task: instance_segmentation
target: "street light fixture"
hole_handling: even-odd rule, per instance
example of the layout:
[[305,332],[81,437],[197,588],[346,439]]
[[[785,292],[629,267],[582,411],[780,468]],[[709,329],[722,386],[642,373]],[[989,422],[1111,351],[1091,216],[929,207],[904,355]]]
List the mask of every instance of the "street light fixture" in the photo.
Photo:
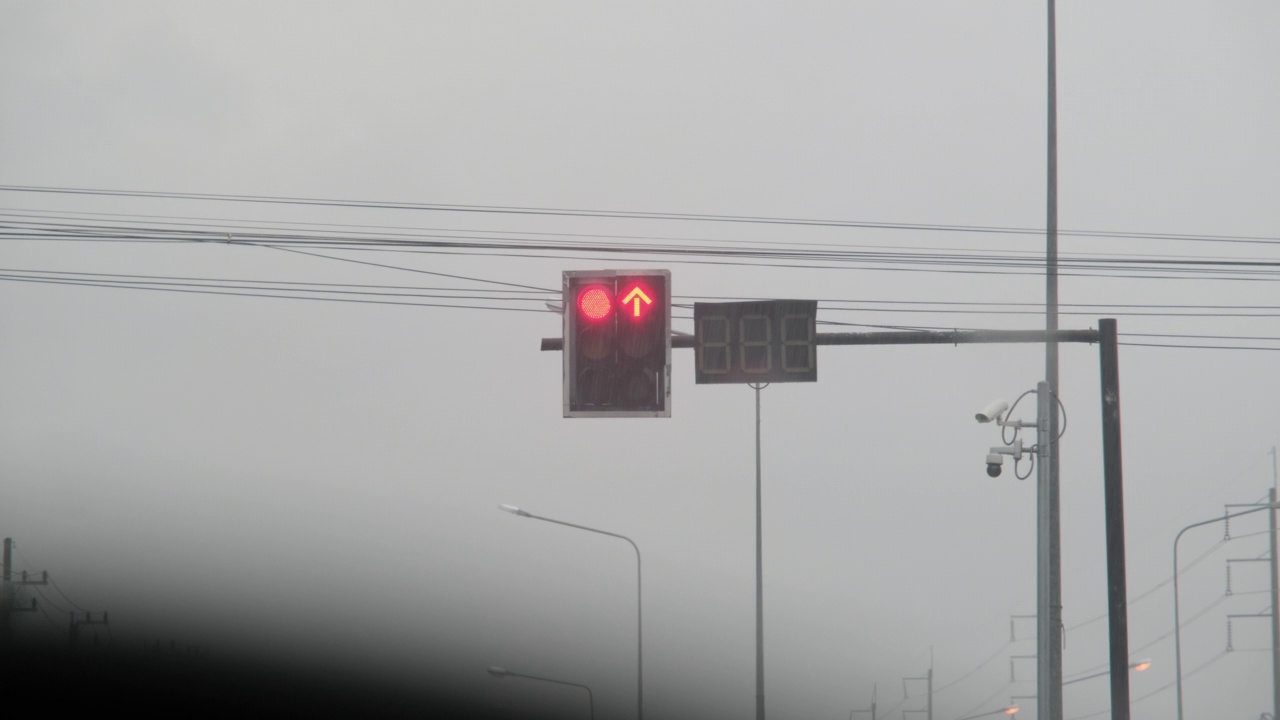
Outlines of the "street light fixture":
[[542,677],[513,672],[503,667],[497,666],[490,666],[488,669],[489,674],[496,678],[514,677],[581,688],[587,692],[589,704],[589,717],[594,720],[594,705],[592,691],[586,685]]
[[1173,571],[1175,638],[1176,684],[1177,708],[1177,720],[1183,720],[1183,700],[1179,603],[1178,580],[1178,543],[1183,534],[1189,530],[1198,527],[1265,510],[1275,510],[1280,509],[1280,503],[1275,502],[1275,496],[1271,495],[1271,502],[1250,509],[1228,514],[1191,524],[1183,528],[1175,537],[1173,545]]
[[976,718],[980,718],[1003,714],[1011,716],[1016,715],[1021,709],[1015,705],[993,711],[965,717],[957,720],[975,720]]
[[[1144,659],[1136,662],[1130,663],[1128,668],[1136,672],[1142,672],[1150,668],[1152,664],[1151,659]],[[1107,670],[1101,672],[1077,678],[1064,682],[1063,685],[1067,685],[1109,675],[1111,670]]]
[[624,535],[532,514],[516,506],[508,504],[500,504],[499,509],[517,516],[530,518],[620,539],[630,544],[635,552],[637,564],[637,704],[638,720],[643,720],[643,665],[641,579],[641,556],[638,547],[634,541]]

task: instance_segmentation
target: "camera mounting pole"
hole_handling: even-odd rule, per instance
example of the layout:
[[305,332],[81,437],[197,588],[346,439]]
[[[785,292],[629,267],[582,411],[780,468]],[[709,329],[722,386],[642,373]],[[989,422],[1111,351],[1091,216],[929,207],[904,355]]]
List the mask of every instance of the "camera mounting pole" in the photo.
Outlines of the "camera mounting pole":
[[1050,420],[1057,408],[1048,382],[1037,382],[1037,445],[1036,449],[1037,507],[1037,718],[1049,718],[1054,717],[1054,710],[1061,707],[1061,609],[1059,593],[1055,592],[1060,576],[1059,556],[1055,551],[1059,534],[1058,513],[1053,510],[1056,503],[1052,501],[1050,447],[1058,439],[1053,437]]

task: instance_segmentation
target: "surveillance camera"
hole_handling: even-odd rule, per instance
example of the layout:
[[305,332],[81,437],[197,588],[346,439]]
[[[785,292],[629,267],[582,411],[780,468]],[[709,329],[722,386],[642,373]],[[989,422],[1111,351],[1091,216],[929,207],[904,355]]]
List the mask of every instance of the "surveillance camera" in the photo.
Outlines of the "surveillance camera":
[[999,421],[1003,413],[1008,410],[1009,406],[1007,402],[1002,400],[995,400],[990,403],[980,412],[975,414],[975,419],[980,423],[989,423],[993,421]]
[[998,453],[991,453],[986,456],[987,474],[991,477],[999,477],[1002,471],[1003,455]]

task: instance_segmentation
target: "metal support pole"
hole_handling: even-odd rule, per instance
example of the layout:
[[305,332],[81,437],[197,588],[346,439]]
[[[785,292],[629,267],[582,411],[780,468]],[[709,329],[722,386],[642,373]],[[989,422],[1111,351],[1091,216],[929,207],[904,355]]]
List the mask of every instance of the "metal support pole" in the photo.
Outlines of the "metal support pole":
[[[1043,644],[1039,662],[1045,669],[1038,694],[1041,720],[1063,720],[1062,689],[1061,585],[1059,504],[1060,450],[1058,443],[1058,416],[1056,405],[1050,403],[1044,417],[1048,443],[1041,459],[1045,470],[1046,527],[1044,531],[1046,572],[1046,598],[1040,612],[1047,612],[1048,618],[1039,626],[1049,640]],[[1056,0],[1047,0],[1047,41],[1046,282],[1045,327],[1048,333],[1057,332],[1059,324],[1058,285],[1058,158],[1056,98]],[[1046,342],[1045,383],[1055,402],[1060,393],[1058,341],[1052,337]]]
[[761,455],[761,415],[760,390],[768,384],[750,384],[755,391],[755,431],[756,477],[755,489],[756,499],[756,716],[757,720],[765,720],[764,681],[764,653],[762,579],[762,482]]
[[1130,720],[1130,707],[1127,620],[1127,588],[1126,583],[1119,382],[1116,319],[1099,319],[1099,334],[1104,470],[1105,519],[1106,537],[1110,644],[1111,696],[1111,720]]
[[[1277,517],[1276,513],[1277,493],[1274,486],[1269,492],[1268,499],[1271,507],[1269,511],[1269,535],[1271,614],[1273,694],[1273,717],[1280,717],[1280,577],[1277,566]],[[1274,447],[1273,449],[1273,473],[1274,469]]]
[[1053,611],[1053,570],[1052,555],[1053,505],[1051,498],[1049,455],[1054,439],[1049,430],[1049,417],[1056,410],[1048,381],[1037,383],[1037,412],[1036,417],[1037,437],[1036,456],[1037,478],[1037,654],[1037,718],[1052,718],[1055,706],[1054,698],[1059,697],[1053,671],[1053,639],[1058,636]]
[[928,720],[933,720],[933,673],[932,662],[931,666],[927,673],[927,716]]

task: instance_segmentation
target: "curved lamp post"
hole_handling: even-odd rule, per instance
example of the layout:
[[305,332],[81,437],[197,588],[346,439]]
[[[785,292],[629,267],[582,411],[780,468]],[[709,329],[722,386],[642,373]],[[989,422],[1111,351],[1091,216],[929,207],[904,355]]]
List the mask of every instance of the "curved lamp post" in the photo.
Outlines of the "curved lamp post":
[[[1150,668],[1152,664],[1151,659],[1146,659],[1131,663],[1127,667],[1136,672],[1142,672]],[[1111,670],[1107,670],[1101,672],[1077,678],[1063,682],[1063,685],[1071,684],[1109,675]]]
[[586,685],[542,677],[513,672],[499,666],[489,666],[488,673],[496,678],[514,677],[581,688],[587,692],[589,704],[589,717],[594,720],[594,707],[592,691]]
[[1011,716],[1015,715],[1021,710],[1017,705],[975,715],[967,716],[957,720],[975,720],[976,718],[980,718],[1003,714]]
[[638,720],[643,720],[643,671],[641,593],[641,557],[637,544],[629,538],[620,534],[532,514],[516,506],[508,504],[500,504],[499,509],[517,516],[535,519],[603,535],[620,539],[630,544],[635,552],[637,563],[637,704]]
[[1280,509],[1280,503],[1268,503],[1252,509],[1227,514],[1186,526],[1176,535],[1173,545],[1173,577],[1175,633],[1176,688],[1177,701],[1177,720],[1183,720],[1183,703],[1182,670],[1180,643],[1180,628],[1177,555],[1178,551],[1178,543],[1183,534],[1193,528],[1216,523],[1232,518],[1266,510]]

